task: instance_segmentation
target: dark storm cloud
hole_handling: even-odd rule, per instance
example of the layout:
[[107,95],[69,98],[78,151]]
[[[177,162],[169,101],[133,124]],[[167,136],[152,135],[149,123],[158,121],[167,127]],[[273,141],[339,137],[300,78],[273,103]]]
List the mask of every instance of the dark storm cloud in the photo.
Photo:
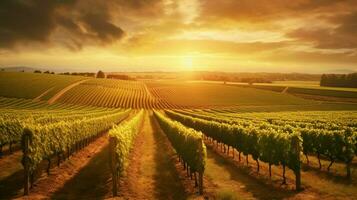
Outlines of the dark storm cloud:
[[122,29],[109,22],[108,21],[108,16],[99,14],[97,13],[89,13],[82,17],[83,21],[88,30],[92,33],[95,38],[97,38],[103,42],[111,42],[118,38],[122,37],[123,33],[124,33]]
[[123,36],[123,30],[112,22],[110,11],[108,5],[108,1],[102,1],[98,0],[86,1],[72,0],[0,0],[0,48],[11,48],[20,43],[38,42],[47,44],[52,42],[51,35],[60,27],[66,30],[71,35],[65,35],[68,41],[60,40],[66,46],[71,48],[71,46],[81,47],[84,43],[99,44],[104,44],[116,41]]
[[14,45],[17,41],[43,41],[47,40],[49,35],[55,26],[53,13],[56,5],[50,1],[31,1],[9,0],[2,0],[0,3],[0,45],[3,47],[10,47]]
[[127,7],[136,8],[134,9],[147,8],[149,6],[156,5],[158,3],[163,2],[160,0],[115,0],[115,3],[122,6]]
[[58,24],[69,30],[73,32],[81,32],[81,30],[78,24],[70,18],[65,16],[59,16],[55,19],[57,19]]
[[[292,1],[280,0],[223,0],[221,1],[211,0],[202,1],[201,16],[198,20],[203,23],[211,23],[216,20],[219,24],[224,24],[222,20],[227,20],[238,25],[246,23],[249,24],[265,24],[262,26],[253,26],[253,27],[266,29],[268,27],[273,27],[274,23],[290,19],[300,20],[303,24],[299,23],[295,29],[286,33],[286,36],[296,40],[298,42],[310,42],[317,48],[326,49],[357,48],[357,0],[296,0]],[[330,26],[320,26],[315,22],[324,22]]]

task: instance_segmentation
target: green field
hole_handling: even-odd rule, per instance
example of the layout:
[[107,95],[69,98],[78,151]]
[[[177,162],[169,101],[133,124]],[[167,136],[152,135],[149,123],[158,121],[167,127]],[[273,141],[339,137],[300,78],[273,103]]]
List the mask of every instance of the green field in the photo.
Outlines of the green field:
[[295,81],[283,81],[279,82],[274,82],[271,84],[265,84],[257,83],[251,86],[252,87],[260,89],[265,89],[274,91],[279,92],[283,92],[285,88],[287,90],[284,92],[295,94],[315,95],[320,96],[334,97],[343,98],[357,98],[357,90],[356,88],[352,88],[330,87],[323,87],[319,86],[319,84],[315,82]]
[[[287,93],[301,95],[311,95],[312,97],[316,96],[315,100],[319,97],[340,98],[339,100],[345,101],[342,99],[345,98],[345,100],[352,101],[357,98],[357,88],[329,87],[321,87],[318,82],[314,81],[277,81],[272,83],[254,83],[252,86],[246,83],[236,82],[226,82],[227,85],[233,85],[242,87],[247,88],[253,88],[267,90],[282,93],[282,92]],[[223,81],[191,81],[189,82],[200,83],[223,84]]]
[[254,88],[246,88],[220,84],[196,83],[148,83],[148,87],[151,89],[155,89],[160,95],[168,101],[174,104],[186,106],[197,106],[201,107],[208,106],[219,106],[240,105],[244,106],[249,105],[299,105],[314,104],[315,102],[285,94],[281,94],[269,91],[258,90]]
[[342,91],[346,91],[357,92],[357,88],[353,88],[337,87],[332,87],[320,86],[320,82],[316,81],[275,81],[271,84],[257,84],[260,85],[266,85],[281,86],[285,86],[302,88],[317,89],[336,90]]
[[64,75],[42,74],[32,73],[10,72],[0,72],[0,96],[7,97],[23,98],[32,99],[37,97],[44,93],[46,93],[40,99],[47,100],[62,89],[71,84],[86,78],[81,76],[68,76]]

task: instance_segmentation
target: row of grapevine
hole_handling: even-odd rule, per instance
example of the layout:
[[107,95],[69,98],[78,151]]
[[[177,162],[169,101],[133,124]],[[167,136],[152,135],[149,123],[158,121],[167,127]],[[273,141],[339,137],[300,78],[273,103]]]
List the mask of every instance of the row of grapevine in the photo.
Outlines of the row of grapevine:
[[127,117],[130,112],[129,110],[97,117],[80,119],[71,121],[66,121],[45,125],[27,124],[23,131],[21,143],[23,152],[22,164],[23,164],[25,173],[24,192],[26,196],[29,192],[29,183],[33,184],[34,180],[33,176],[41,162],[44,160],[48,161],[47,173],[48,173],[51,165],[51,158],[57,155],[59,163],[61,157],[65,157],[65,151],[69,157],[70,153],[82,148],[99,135]]
[[158,99],[159,103],[159,107],[156,108],[163,108],[178,109],[183,107],[180,106],[175,104],[168,101],[167,102],[167,98],[164,97],[159,94],[159,89],[154,87],[149,89],[150,93],[157,99]]
[[116,196],[117,194],[117,178],[121,176],[124,172],[127,166],[129,152],[132,147],[135,137],[138,133],[142,124],[144,115],[144,111],[142,109],[136,116],[129,120],[119,125],[114,125],[112,129],[109,131],[110,141],[110,151],[111,149],[110,158],[110,164],[112,171],[113,191],[113,195]]
[[344,126],[355,127],[357,126],[357,122],[356,111],[305,111],[283,112],[260,112],[244,113],[232,111],[230,112],[223,112],[220,110],[210,110],[206,109],[208,110],[204,110],[204,113],[208,113],[221,116],[232,117],[236,119],[241,119],[241,118],[245,119],[256,120],[258,119],[268,121],[279,123],[286,123],[291,122],[296,124],[297,123],[313,124],[315,127],[319,126],[324,128],[327,123],[338,125],[336,127]]
[[27,124],[24,129],[24,134],[30,137],[30,143],[29,152],[27,156],[29,159],[31,164],[30,166],[30,170],[35,170],[36,166],[44,159],[48,158],[57,153],[63,152],[65,151],[76,143],[80,141],[95,135],[110,128],[114,124],[118,123],[126,117],[131,110],[128,110],[112,114],[98,117],[81,119],[77,120],[61,122],[51,124],[47,125],[41,125]]
[[346,164],[346,175],[349,179],[351,175],[351,164],[357,152],[357,130],[356,125],[357,119],[354,111],[340,111],[320,112],[291,112],[269,113],[251,113],[239,114],[235,113],[227,114],[226,111],[223,115],[216,112],[215,116],[219,118],[231,116],[227,118],[231,120],[242,121],[255,122],[257,126],[260,125],[269,123],[269,127],[279,130],[280,129],[284,129],[290,132],[298,132],[301,136],[303,140],[303,152],[307,160],[307,164],[309,164],[309,159],[308,155],[316,155],[319,165],[320,170],[322,168],[320,158],[323,156],[331,161],[327,168],[328,172],[333,163],[338,162],[342,162]]
[[305,155],[309,165],[309,160],[308,155],[316,155],[319,163],[319,167],[321,170],[321,164],[320,160],[321,156],[329,159],[330,163],[327,168],[328,172],[333,163],[338,161],[346,164],[346,174],[349,179],[351,174],[350,166],[353,159],[357,153],[357,129],[355,128],[356,120],[352,111],[326,112],[294,112],[272,113],[245,113],[243,114],[214,111],[175,111],[187,115],[203,119],[209,119],[214,121],[221,122],[226,121],[244,125],[254,123],[256,127],[260,127],[260,129],[265,129],[284,130],[288,132],[296,132],[300,134],[303,140],[303,147],[302,151]]
[[184,115],[188,115],[194,117],[203,119],[211,121],[216,121],[218,122],[230,124],[234,124],[235,122],[235,121],[228,118],[219,118],[216,116],[204,114],[200,114],[202,113],[195,111],[191,111],[193,112],[186,110],[180,110],[176,109],[178,110],[173,110],[176,112]]
[[[339,131],[344,130],[351,129],[352,131],[356,129],[353,122],[348,122],[340,120],[335,120],[334,122],[326,121],[321,120],[323,117],[318,120],[314,119],[315,120],[301,120],[305,118],[298,118],[300,121],[291,120],[292,117],[287,116],[277,119],[273,118],[269,118],[263,119],[267,116],[260,115],[257,117],[252,117],[251,115],[233,114],[226,114],[211,112],[195,110],[175,110],[175,112],[190,116],[207,120],[219,122],[223,123],[243,125],[244,126],[248,126],[252,123],[261,126],[265,126],[267,125],[276,129],[286,128],[290,126],[290,128],[315,129],[320,129],[323,131]],[[285,119],[290,118],[290,121]]]
[[10,113],[15,112],[19,110],[24,113],[30,113],[34,114],[41,113],[46,113],[51,112],[51,114],[59,113],[76,112],[81,111],[85,113],[85,112],[92,111],[101,111],[114,110],[110,108],[103,108],[85,105],[66,104],[62,103],[48,104],[47,102],[41,101],[37,101],[35,102],[29,99],[22,99],[8,98],[0,97],[0,109],[3,111],[0,113]]
[[346,164],[346,174],[347,178],[351,178],[351,172],[350,168],[352,163],[353,158],[357,155],[357,132],[349,128],[345,130],[333,130],[315,129],[303,128],[299,128],[296,130],[300,132],[303,139],[303,151],[309,163],[308,154],[318,155],[317,156],[319,163],[319,168],[321,169],[320,155],[327,157],[331,161],[327,169],[329,171],[333,163],[337,161],[340,161]]
[[159,123],[161,128],[167,136],[170,142],[180,157],[190,168],[191,173],[194,173],[196,178],[196,172],[200,173],[199,174],[199,190],[201,195],[203,192],[203,181],[202,177],[205,169],[206,152],[206,148],[203,142],[202,133],[194,130],[195,129],[188,128],[184,126],[180,123],[172,120],[166,117],[162,114],[156,111],[155,110],[154,115]]
[[262,129],[256,128],[252,123],[252,126],[246,127],[234,124],[228,124],[196,118],[171,111],[164,111],[169,117],[197,130],[202,131],[207,136],[220,143],[225,144],[234,148],[240,153],[246,155],[251,155],[257,163],[257,169],[259,172],[259,160],[269,164],[269,171],[271,171],[271,165],[282,165],[284,170],[283,176],[285,181],[285,166],[286,166],[293,170],[296,176],[296,189],[300,190],[300,151],[302,143],[300,135],[296,132],[292,133],[287,133],[282,130],[266,129]]
[[0,118],[0,153],[2,153],[2,147],[7,144],[11,145],[10,146],[10,151],[12,150],[11,147],[12,144],[17,142],[20,141],[22,135],[23,129],[23,124],[20,120],[16,119],[11,120],[7,120],[3,118]]
[[[3,102],[9,102],[6,104],[0,104],[0,153],[3,146],[9,143],[11,152],[11,145],[20,141],[24,127],[30,124],[34,125],[53,124],[57,123],[91,118],[98,117],[106,115],[114,114],[123,110],[117,109],[110,109],[102,108],[86,107],[80,106],[82,107],[67,105],[68,106],[58,105],[53,105],[49,106],[48,104],[35,102],[28,102],[27,100],[15,101],[17,105],[17,102],[24,103],[17,106],[13,105],[14,106],[9,107],[4,105],[9,105],[13,99],[0,99]],[[24,108],[24,104],[27,104]]]

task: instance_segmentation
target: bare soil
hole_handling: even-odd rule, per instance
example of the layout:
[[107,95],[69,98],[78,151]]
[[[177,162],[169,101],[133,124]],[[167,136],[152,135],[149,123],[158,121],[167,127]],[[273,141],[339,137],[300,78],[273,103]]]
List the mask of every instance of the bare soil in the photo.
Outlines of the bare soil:
[[20,193],[22,189],[22,185],[21,185],[23,178],[23,168],[21,162],[22,157],[22,153],[21,151],[17,151],[12,154],[3,156],[0,160],[0,199],[10,199],[10,198],[15,196]]
[[[88,164],[108,145],[108,140],[107,136],[102,136],[84,148],[80,151],[76,153],[68,160],[64,162],[60,167],[52,169],[50,175],[44,174],[39,179],[35,184],[34,188],[30,191],[30,195],[27,197],[20,197],[17,199],[78,199],[74,193],[80,193],[80,196],[84,195],[96,188],[86,188],[85,193],[84,194],[82,189],[80,192],[77,188],[70,186],[78,177],[83,171]],[[79,184],[81,185],[87,181],[84,178]],[[69,191],[68,188],[72,188]]]

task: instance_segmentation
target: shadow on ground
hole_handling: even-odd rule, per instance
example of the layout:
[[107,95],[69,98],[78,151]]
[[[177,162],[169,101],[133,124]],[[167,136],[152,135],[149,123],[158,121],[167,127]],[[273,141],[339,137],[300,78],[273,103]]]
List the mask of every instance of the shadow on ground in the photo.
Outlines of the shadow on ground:
[[24,174],[24,170],[19,170],[6,178],[0,181],[0,199],[12,199],[19,196],[21,194],[23,187],[22,182],[23,184]]
[[[211,165],[218,165],[218,167],[228,173],[229,173],[229,180],[227,180],[233,184],[230,185],[234,188],[235,187],[244,187],[243,192],[251,195],[255,198],[264,200],[277,199],[285,199],[293,196],[297,193],[294,191],[289,191],[282,189],[277,188],[272,185],[267,184],[262,180],[249,174],[250,169],[244,169],[239,167],[232,161],[219,155],[209,146],[207,149],[207,166],[211,161]],[[221,171],[209,171],[209,165],[207,168],[206,173],[210,173],[211,178],[213,183],[215,182],[215,177],[220,176]],[[216,183],[218,185],[221,183]]]
[[107,145],[102,151],[94,155],[88,164],[76,175],[72,179],[65,183],[64,187],[54,193],[51,199],[104,199],[108,191],[109,187],[108,186],[111,175],[110,173],[108,156],[109,152],[109,146]]

